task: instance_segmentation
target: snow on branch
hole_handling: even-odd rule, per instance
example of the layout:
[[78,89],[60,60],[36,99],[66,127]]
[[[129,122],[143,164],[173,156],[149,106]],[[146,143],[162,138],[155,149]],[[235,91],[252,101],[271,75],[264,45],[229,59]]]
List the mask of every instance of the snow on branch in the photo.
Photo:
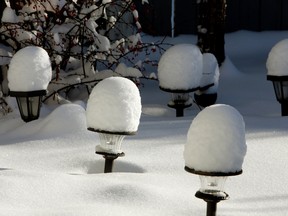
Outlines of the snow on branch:
[[[147,78],[143,73],[144,63],[154,62],[148,58],[149,53],[159,47],[154,44],[146,44],[142,42],[141,35],[141,25],[138,20],[139,16],[135,5],[132,0],[50,0],[30,0],[28,1],[16,0],[7,2],[7,6],[4,10],[0,25],[0,44],[4,44],[7,49],[3,50],[1,45],[0,49],[1,65],[9,64],[10,57],[19,50],[29,45],[39,46],[45,49],[49,54],[52,65],[53,73],[53,77],[49,87],[49,96],[56,93],[58,94],[82,85],[86,86],[88,90],[100,80],[109,76],[119,76],[128,77],[136,80],[142,77]],[[145,54],[140,56],[146,60],[139,60],[141,51]],[[149,2],[146,0],[142,0],[142,4]],[[63,93],[64,97],[68,95]]]

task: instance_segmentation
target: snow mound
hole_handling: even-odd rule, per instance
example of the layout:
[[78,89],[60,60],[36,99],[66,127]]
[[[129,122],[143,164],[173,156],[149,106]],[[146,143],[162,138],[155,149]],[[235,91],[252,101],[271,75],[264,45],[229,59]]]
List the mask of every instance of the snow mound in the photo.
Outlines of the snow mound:
[[[55,110],[43,120],[39,126],[42,130],[41,134],[49,134],[50,137],[53,134],[67,134],[74,133],[82,131],[86,131],[86,119],[85,110],[81,105],[75,104],[63,104],[55,109]],[[62,120],[65,119],[65,121]]]
[[203,74],[200,83],[200,88],[204,88],[210,85],[210,84],[214,84],[214,85],[205,90],[199,90],[195,91],[196,96],[197,95],[208,94],[217,94],[217,89],[218,91],[220,73],[218,63],[216,58],[213,54],[209,53],[204,53],[203,56]]
[[267,63],[266,61],[266,66],[268,71],[267,75],[278,76],[288,76],[288,58],[287,60],[288,52],[288,39],[284,39],[276,44],[271,50],[268,56]]
[[140,120],[141,112],[141,100],[139,91],[136,85],[130,80],[126,78],[120,77],[111,77],[103,80],[96,85],[92,91],[89,97],[87,104],[86,117],[87,115],[87,127],[95,130],[104,132],[133,133],[137,131]]
[[179,44],[171,47],[164,53],[160,59],[158,67],[158,74],[159,84],[160,88],[168,90],[189,90],[198,89],[202,75],[203,65],[203,61],[202,54],[199,49],[196,45],[188,44]]
[[187,142],[185,146],[184,153],[185,165],[188,167],[197,171],[208,172],[214,172],[235,173],[242,170],[242,164],[246,153],[245,124],[241,115],[236,109],[228,105],[220,104],[216,105],[213,105],[202,110],[194,119],[189,129],[187,136]]
[[136,68],[131,67],[127,67],[124,63],[120,63],[115,69],[115,72],[120,75],[126,77],[130,77],[139,78],[143,76],[141,72]]
[[12,58],[9,67],[8,75],[8,79],[9,83],[8,84],[11,91],[30,91],[43,90],[47,89],[47,87],[52,77],[52,70],[49,56],[47,52],[43,48],[34,46],[27,46],[17,52]]
[[4,141],[7,139],[7,142],[11,142],[8,140],[20,140],[22,141],[26,139],[30,140],[30,139],[58,137],[67,134],[71,134],[87,130],[86,126],[86,122],[85,109],[79,105],[75,104],[66,104],[58,107],[54,110],[47,116],[44,118],[39,118],[38,120],[32,121],[28,123],[23,123],[23,121],[13,120],[13,124],[11,126],[8,131],[3,134],[0,133]]

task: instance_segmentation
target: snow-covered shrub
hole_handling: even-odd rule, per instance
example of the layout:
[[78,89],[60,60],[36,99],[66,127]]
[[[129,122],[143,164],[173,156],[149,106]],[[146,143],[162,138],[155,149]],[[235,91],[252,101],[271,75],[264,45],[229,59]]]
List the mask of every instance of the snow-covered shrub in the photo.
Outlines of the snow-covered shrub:
[[[12,55],[22,48],[28,46],[38,46],[44,48],[49,54],[53,70],[53,75],[52,80],[48,88],[49,93],[46,99],[53,95],[59,95],[66,96],[79,94],[72,90],[82,87],[87,90],[86,97],[94,85],[99,81],[106,77],[112,76],[122,76],[137,79],[143,75],[140,70],[144,61],[140,61],[134,57],[141,51],[149,52],[146,50],[156,46],[142,43],[140,32],[142,27],[138,21],[138,13],[132,0],[50,0],[34,0],[32,1],[11,1],[4,10],[1,20],[0,31],[0,41],[12,50]],[[123,71],[114,69],[121,63],[127,70]],[[128,74],[124,73],[128,70]]]

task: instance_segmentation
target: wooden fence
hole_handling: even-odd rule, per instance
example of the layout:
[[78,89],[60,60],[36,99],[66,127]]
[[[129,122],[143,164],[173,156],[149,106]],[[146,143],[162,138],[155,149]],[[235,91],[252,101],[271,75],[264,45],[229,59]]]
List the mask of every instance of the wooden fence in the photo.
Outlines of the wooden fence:
[[[288,0],[227,0],[227,8],[226,31],[229,32],[240,30],[262,31],[271,30],[288,30]],[[153,35],[171,35],[173,22],[174,24],[174,31],[175,35],[180,34],[196,34],[197,12],[197,7],[196,0],[175,0],[174,13],[172,13],[172,8],[171,0],[149,0],[149,4],[137,5],[144,31]],[[171,17],[174,17],[173,21],[171,21]]]

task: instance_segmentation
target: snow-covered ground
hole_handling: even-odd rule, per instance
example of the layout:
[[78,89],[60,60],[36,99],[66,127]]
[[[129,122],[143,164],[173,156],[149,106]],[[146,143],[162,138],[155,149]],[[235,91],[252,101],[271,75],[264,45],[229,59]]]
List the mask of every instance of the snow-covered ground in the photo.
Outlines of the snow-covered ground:
[[[134,216],[205,215],[206,203],[194,196],[200,185],[199,177],[185,171],[183,153],[187,133],[192,121],[200,111],[195,104],[184,111],[184,117],[176,118],[174,110],[166,106],[171,95],[160,90],[156,81],[143,80],[145,86],[140,89],[142,101],[142,115],[137,134],[124,139],[122,149],[126,155],[114,161],[114,173],[103,174],[104,158],[94,153],[95,146],[99,144],[98,134],[87,130],[85,108],[85,104],[80,102],[61,106],[56,109],[43,105],[40,119],[25,124],[15,112],[0,119],[0,215],[30,215],[50,215],[104,216],[113,215]],[[271,81],[266,80],[267,69],[265,65],[270,49],[279,41],[287,37],[287,32],[263,32],[259,33],[243,31],[226,34],[226,49],[227,59],[221,68],[217,103],[230,105],[237,109],[245,119],[247,151],[243,166],[243,175],[229,177],[226,183],[226,191],[230,196],[230,200],[219,202],[217,215],[228,216],[258,216],[284,216],[288,215],[288,187],[287,183],[288,173],[288,117],[281,117],[280,104],[276,101]],[[196,43],[195,36],[183,35],[172,39],[168,37],[168,42],[179,43]],[[157,38],[148,37],[144,40],[156,40]]]

